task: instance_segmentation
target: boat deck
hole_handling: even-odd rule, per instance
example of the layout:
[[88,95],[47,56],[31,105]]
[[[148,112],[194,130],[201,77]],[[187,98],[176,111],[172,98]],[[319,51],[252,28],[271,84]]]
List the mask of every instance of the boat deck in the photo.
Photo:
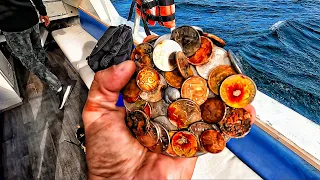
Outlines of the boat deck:
[[86,174],[87,170],[85,160],[85,155],[80,148],[75,144],[79,144],[75,136],[77,125],[82,123],[81,113],[86,100],[88,91],[81,79],[70,67],[60,49],[56,49],[51,51],[47,51],[49,60],[53,72],[65,83],[70,78],[78,81],[63,111],[58,109],[59,100],[58,96],[45,85],[34,75],[28,72],[20,63],[15,61],[15,66],[20,92],[24,100],[22,105],[13,109],[0,114],[0,140],[1,144],[0,155],[1,153],[0,179],[87,179]]

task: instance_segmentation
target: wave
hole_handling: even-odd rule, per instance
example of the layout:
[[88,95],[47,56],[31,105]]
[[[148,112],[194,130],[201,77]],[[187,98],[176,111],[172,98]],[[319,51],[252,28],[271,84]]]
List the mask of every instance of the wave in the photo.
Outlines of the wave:
[[282,25],[286,22],[284,21],[279,21],[277,22],[270,27],[271,30],[273,31],[280,28],[281,26]]
[[320,125],[320,113],[319,109],[320,103],[320,20],[314,20],[305,22],[301,22],[293,20],[286,21],[280,21],[272,25],[269,33],[250,41],[237,52],[244,67],[244,72],[255,80],[260,91],[263,92]]

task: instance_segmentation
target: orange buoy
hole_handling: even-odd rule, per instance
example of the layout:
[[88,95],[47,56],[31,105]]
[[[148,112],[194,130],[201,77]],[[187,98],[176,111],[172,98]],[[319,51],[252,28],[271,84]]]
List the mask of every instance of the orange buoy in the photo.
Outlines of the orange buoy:
[[175,5],[173,0],[155,0],[147,2],[142,2],[142,0],[137,0],[137,4],[136,11],[139,15],[151,25],[154,26],[157,21],[160,25],[168,28],[172,28],[176,26],[175,21]]

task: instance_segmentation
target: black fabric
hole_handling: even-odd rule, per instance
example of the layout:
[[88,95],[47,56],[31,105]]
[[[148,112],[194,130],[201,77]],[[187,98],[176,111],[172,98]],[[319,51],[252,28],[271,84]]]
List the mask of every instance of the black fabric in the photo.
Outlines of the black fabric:
[[[136,0],[132,0],[132,1],[129,12],[128,16],[127,21],[130,21],[132,17],[133,12],[136,2]],[[151,35],[151,32],[149,28],[145,19],[143,17],[142,19],[143,23],[145,32],[147,36]],[[144,14],[146,14],[145,9],[142,8],[142,6],[139,6],[140,11]]]
[[[160,6],[169,6],[174,4],[174,0],[155,0],[148,2],[143,2],[142,0],[142,5],[137,4],[137,7],[144,16],[145,14],[145,18],[142,18],[143,23],[145,32],[147,36],[151,35],[151,32],[147,24],[148,19],[149,20],[156,21],[161,25],[164,26],[163,22],[167,22],[172,21],[175,19],[175,13],[172,14],[167,16],[160,16]],[[132,1],[127,21],[131,20],[133,9],[136,3],[136,0],[132,0]],[[147,10],[153,8],[153,7],[157,7],[158,9],[158,14],[157,16],[146,13]]]
[[113,65],[116,65],[129,59],[132,51],[133,45],[133,40],[131,27],[124,25],[118,26],[110,26],[104,34],[98,41],[97,44],[91,53],[87,58],[89,65],[94,72],[105,69]]
[[159,21],[158,21],[160,25],[164,26],[162,17],[161,16],[160,9],[161,11],[159,4],[159,3],[157,0],[158,6],[157,5],[158,10],[158,14],[157,14],[159,17]]
[[155,0],[148,2],[144,2],[142,3],[142,7],[146,9],[150,9],[156,6],[169,6],[174,4],[174,0]]
[[169,6],[174,4],[174,0],[156,0],[158,1],[158,5],[161,6]]
[[157,6],[157,2],[155,1],[152,1],[148,2],[143,2],[142,4],[142,8],[147,9],[151,9],[156,6]]
[[129,12],[127,19],[127,21],[130,21],[132,17],[134,8],[136,3],[136,0],[132,0],[132,1]]
[[[147,20],[149,19],[145,18],[147,19],[142,18],[143,23],[144,27],[143,25],[146,34],[147,36],[151,35],[151,32],[147,24]],[[138,8],[138,5],[142,14],[147,14],[146,11],[147,10],[141,7],[143,6],[139,6],[139,5],[138,3],[137,6]]]
[[151,32],[149,28],[145,19],[143,18],[142,17],[143,25],[145,26],[143,26],[146,34],[147,36],[151,35]]
[[46,8],[43,3],[42,0],[32,0],[35,5],[37,10],[38,10],[40,15],[45,16],[47,15]]
[[156,16],[148,14],[146,16],[148,20],[158,21],[162,22],[166,22],[173,21],[175,18],[175,13],[172,14],[168,16]]
[[35,6],[35,7],[34,7],[30,0],[0,0],[0,30],[8,32],[17,32],[25,30],[30,28],[39,22],[39,19],[36,11],[35,8],[36,7],[39,12],[39,14],[44,16],[47,15],[46,9],[44,5],[43,4],[42,0],[33,0],[33,2]]

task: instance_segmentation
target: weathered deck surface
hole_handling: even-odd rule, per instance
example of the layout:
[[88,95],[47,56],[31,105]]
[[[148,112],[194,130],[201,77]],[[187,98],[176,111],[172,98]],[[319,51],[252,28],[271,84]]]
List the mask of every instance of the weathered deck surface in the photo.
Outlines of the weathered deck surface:
[[69,66],[62,52],[58,49],[48,52],[49,63],[53,71],[62,81],[66,81],[70,78],[78,81],[63,111],[58,109],[59,100],[58,96],[39,80],[35,75],[31,74],[19,63],[15,62],[16,72],[21,95],[24,99],[23,105],[0,114],[0,138],[1,146],[0,153],[1,157],[0,161],[2,165],[0,168],[0,179],[17,180],[23,180],[28,179],[32,180],[41,179],[49,180],[58,179],[86,179],[86,169],[85,156],[80,147],[69,142],[79,143],[75,137],[76,125],[82,123],[81,115],[87,96],[88,91],[81,79]]

